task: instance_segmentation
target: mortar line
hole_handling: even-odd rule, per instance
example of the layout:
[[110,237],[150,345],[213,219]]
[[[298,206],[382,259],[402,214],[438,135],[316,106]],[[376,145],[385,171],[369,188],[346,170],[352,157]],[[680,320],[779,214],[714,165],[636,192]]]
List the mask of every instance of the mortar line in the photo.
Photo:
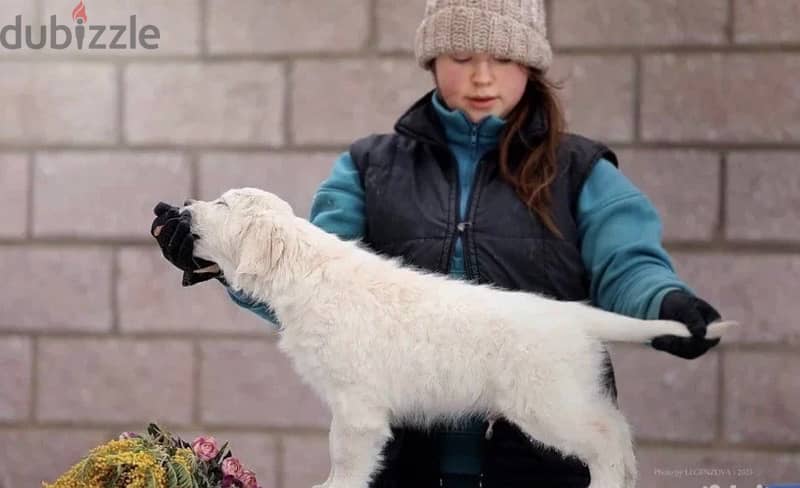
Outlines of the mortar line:
[[111,327],[110,334],[113,336],[117,336],[121,333],[119,306],[117,298],[117,289],[120,272],[119,266],[120,254],[120,248],[116,245],[112,245],[110,249],[111,253],[110,287],[109,285],[111,316]]
[[209,7],[208,0],[199,0],[199,13],[198,17],[199,27],[198,37],[200,54],[200,59],[205,60],[209,58],[208,35],[208,18],[209,16],[208,11]]
[[201,404],[202,400],[201,395],[202,382],[201,365],[203,358],[202,350],[198,338],[194,337],[192,340],[193,369],[192,370],[192,403],[191,422],[195,425],[200,425],[201,421]]
[[116,64],[116,74],[117,98],[116,104],[117,108],[117,113],[116,122],[118,134],[117,135],[117,143],[120,148],[127,146],[127,139],[125,133],[126,102],[125,79],[125,73],[127,69],[127,64],[125,61]]
[[295,137],[293,132],[294,114],[294,108],[293,103],[295,91],[294,90],[294,83],[292,83],[293,73],[296,67],[293,61],[290,60],[285,63],[283,68],[284,86],[284,96],[282,108],[283,112],[283,143],[284,147],[295,147]]
[[[268,151],[272,153],[294,154],[312,152],[338,152],[349,141],[343,140],[335,143],[310,141],[301,145],[244,143],[236,145],[169,143],[137,143],[133,146],[120,148],[106,144],[87,144],[45,143],[38,145],[31,143],[3,144],[0,151],[5,152],[38,152],[42,151],[55,152],[105,152],[124,151],[130,153],[197,151],[214,151],[222,149],[226,152],[237,154],[255,153]],[[800,139],[783,143],[779,141],[769,142],[750,142],[686,140],[675,141],[659,140],[638,141],[609,139],[607,143],[613,145],[616,149],[667,150],[724,151],[734,152],[747,151],[800,152]]]
[[367,29],[367,34],[365,38],[365,44],[363,47],[368,53],[371,52],[377,53],[379,51],[378,46],[379,33],[378,24],[378,8],[377,4],[378,0],[371,0],[366,4],[367,14],[367,20],[368,24]]
[[[200,156],[199,151],[190,150],[184,153],[188,162],[190,177],[190,185],[189,192],[192,198],[197,199],[201,199],[200,190],[201,183],[200,178],[200,172],[199,168],[200,164]],[[179,206],[183,204],[183,200],[175,203]]]
[[735,34],[736,12],[736,0],[728,0],[728,6],[727,17],[726,21],[725,28],[726,41],[731,45],[735,45]]
[[26,151],[27,162],[26,173],[27,171],[26,202],[27,207],[26,211],[25,226],[24,243],[29,244],[33,239],[34,227],[34,207],[35,203],[34,194],[34,189],[35,167],[37,163],[37,152],[33,149]]
[[285,488],[285,483],[284,469],[285,465],[285,453],[284,436],[276,436],[274,441],[275,451],[276,481],[277,488]]
[[727,208],[728,172],[728,161],[729,153],[723,152],[720,156],[719,160],[718,197],[718,213],[717,217],[718,221],[714,234],[714,238],[720,242],[724,242],[728,236],[727,223],[727,217],[728,213]]
[[[644,55],[711,55],[715,54],[730,55],[742,54],[763,55],[777,54],[796,55],[800,54],[800,42],[783,41],[746,44],[706,44],[650,45],[645,46],[601,44],[566,46],[553,49],[555,57],[566,55],[604,57],[614,57],[639,54]],[[288,53],[208,53],[199,59],[205,64],[226,64],[236,62],[265,62],[280,63],[288,60],[331,61],[363,60],[366,54],[380,59],[407,62],[411,53],[407,48],[395,48],[368,53],[362,49],[333,52],[307,51]],[[99,64],[120,61],[118,56],[107,54],[94,54],[90,56],[84,56],[68,53],[56,57],[52,55],[20,53],[14,56],[13,61],[22,61],[32,64],[49,64],[55,61],[74,63]],[[151,55],[130,54],[125,56],[125,61],[131,63],[155,63],[166,64],[175,63],[198,62],[197,54],[176,54],[159,55],[156,59]]]
[[[33,25],[39,26],[43,25],[47,23],[45,17],[44,0],[35,0],[34,5],[34,19],[36,19]],[[37,35],[36,40],[37,42],[41,40],[40,33],[40,29],[35,29]]]
[[[792,241],[727,239],[723,242],[706,240],[692,240],[666,239],[663,244],[679,252],[690,252],[700,254],[711,254],[723,252],[732,257],[744,255],[765,256],[778,256],[796,254],[800,254],[800,241]],[[31,247],[35,245],[37,249],[55,249],[64,247],[117,246],[140,250],[152,250],[152,241],[145,239],[124,239],[81,237],[76,238],[64,235],[42,237],[30,242],[25,243],[13,238],[0,238],[0,249],[6,248],[15,249],[25,244]]]
[[30,405],[30,409],[26,418],[31,424],[35,424],[37,419],[38,403],[38,398],[39,370],[38,366],[39,362],[39,337],[31,337],[31,364],[30,368],[31,374],[31,390],[29,394]]
[[634,65],[633,78],[633,141],[637,142],[641,141],[642,121],[642,111],[643,75],[642,77],[643,61],[641,55],[635,54],[633,61]]

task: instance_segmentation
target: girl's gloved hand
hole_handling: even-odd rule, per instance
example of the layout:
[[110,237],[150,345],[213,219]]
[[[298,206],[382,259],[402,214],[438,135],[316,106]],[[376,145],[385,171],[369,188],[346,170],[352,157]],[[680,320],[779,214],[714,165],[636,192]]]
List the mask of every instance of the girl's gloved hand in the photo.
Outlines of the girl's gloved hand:
[[[182,286],[189,286],[215,278],[225,283],[219,268],[215,263],[193,256],[195,235],[191,234],[191,214],[187,212],[180,213],[178,208],[160,201],[154,209],[155,218],[151,225],[151,234],[157,241],[166,259],[184,272]],[[209,267],[214,267],[209,271],[204,270]],[[205,271],[197,272],[201,269]]]
[[692,335],[691,339],[668,335],[656,337],[651,342],[652,347],[685,359],[694,359],[702,355],[720,342],[719,338],[709,340],[705,338],[707,326],[711,323],[720,319],[720,314],[707,302],[682,290],[674,290],[666,293],[661,305],[659,319],[678,321],[686,325]]

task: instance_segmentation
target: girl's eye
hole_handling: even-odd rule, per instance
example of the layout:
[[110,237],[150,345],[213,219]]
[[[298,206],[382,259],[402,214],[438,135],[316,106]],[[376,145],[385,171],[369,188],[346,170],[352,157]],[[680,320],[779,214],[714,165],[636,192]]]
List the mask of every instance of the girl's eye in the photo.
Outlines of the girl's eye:
[[455,62],[460,63],[464,63],[470,61],[470,58],[468,57],[464,58],[452,58]]
[[495,60],[497,61],[497,62],[502,64],[506,64],[512,62],[510,59],[500,58]]

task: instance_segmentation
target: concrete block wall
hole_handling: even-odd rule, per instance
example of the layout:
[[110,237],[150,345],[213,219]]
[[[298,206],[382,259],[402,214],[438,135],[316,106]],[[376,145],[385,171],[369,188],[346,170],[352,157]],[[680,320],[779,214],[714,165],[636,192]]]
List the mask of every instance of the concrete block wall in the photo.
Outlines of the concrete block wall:
[[[215,282],[181,289],[180,274],[164,260],[148,234],[152,207],[160,200],[178,203],[188,196],[208,199],[233,186],[260,186],[283,195],[305,216],[314,191],[349,142],[365,134],[390,130],[396,117],[433,83],[413,62],[411,37],[424,9],[424,0],[126,0],[112,4],[85,0],[90,25],[128,24],[131,15],[160,29],[158,50],[0,49],[0,277],[0,487],[35,486],[65,470],[92,446],[155,419],[185,435],[208,433],[231,441],[236,453],[256,470],[264,487],[299,488],[324,480],[328,469],[326,408],[297,379],[264,323],[233,305]],[[551,75],[562,81],[571,129],[609,144],[620,153],[622,170],[653,199],[664,219],[665,242],[682,277],[727,316],[744,322],[741,332],[702,358],[687,362],[643,347],[613,346],[622,406],[636,430],[642,487],[756,486],[761,481],[800,481],[800,293],[800,55],[799,0],[550,0],[548,22],[557,60]],[[74,2],[59,0],[4,0],[0,6],[0,24],[49,24],[51,15],[70,27]]]

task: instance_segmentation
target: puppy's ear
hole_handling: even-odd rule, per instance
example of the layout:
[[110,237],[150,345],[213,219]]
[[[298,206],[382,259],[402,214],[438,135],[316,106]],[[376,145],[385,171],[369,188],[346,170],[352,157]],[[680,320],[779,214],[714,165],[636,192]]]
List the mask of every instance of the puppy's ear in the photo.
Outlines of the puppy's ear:
[[277,216],[272,212],[264,212],[252,217],[242,235],[240,246],[240,257],[236,272],[241,275],[253,275],[269,273],[283,256],[286,246],[285,234]]

